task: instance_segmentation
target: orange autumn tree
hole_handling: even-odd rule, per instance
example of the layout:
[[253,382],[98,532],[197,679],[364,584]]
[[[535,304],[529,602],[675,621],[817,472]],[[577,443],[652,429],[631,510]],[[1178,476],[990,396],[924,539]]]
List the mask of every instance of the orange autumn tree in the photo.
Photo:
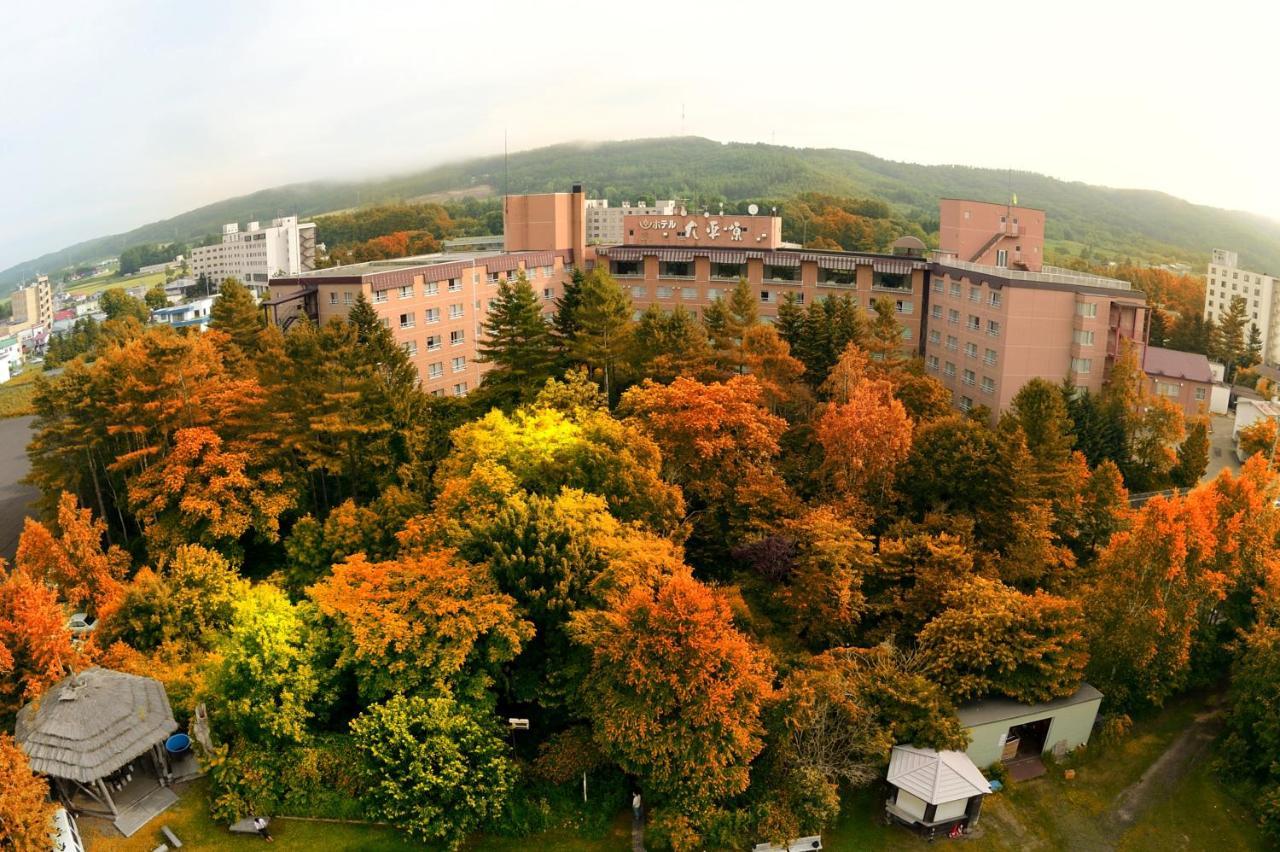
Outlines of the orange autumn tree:
[[910,454],[913,424],[901,402],[895,398],[893,385],[889,380],[870,376],[865,366],[866,356],[854,347],[850,347],[832,372],[826,388],[832,399],[816,420],[815,434],[824,451],[823,471],[835,489],[852,497],[879,502],[885,501],[898,468]]
[[1220,539],[1216,521],[1222,497],[1215,489],[1202,488],[1185,495],[1154,498],[1145,504],[1130,528],[1114,535],[1099,559],[1095,573],[1098,579],[1083,597],[1088,618],[1091,650],[1088,678],[1120,709],[1159,704],[1187,683],[1197,627],[1225,597],[1233,582],[1219,561],[1219,549],[1231,544]]
[[918,638],[926,672],[958,701],[1000,694],[1025,704],[1070,695],[1079,687],[1089,655],[1081,606],[1075,601],[1038,591],[1029,595],[995,580],[974,576],[944,594],[945,610],[925,625]]
[[687,808],[696,808],[744,791],[749,783],[749,763],[763,749],[761,704],[772,695],[772,670],[763,652],[733,626],[729,605],[722,595],[684,574],[673,577],[656,588],[637,586],[619,596],[608,609],[581,611],[573,615],[572,634],[590,653],[591,665],[581,685],[582,700],[592,722],[596,743],[627,772],[640,776],[654,792],[671,797]]
[[774,325],[758,324],[747,327],[743,332],[741,345],[745,368],[760,384],[767,407],[775,414],[790,408],[802,406],[810,400],[809,390],[802,380],[805,368],[803,363],[791,355],[790,345],[779,334]]
[[161,460],[137,475],[129,484],[129,504],[143,528],[153,558],[170,554],[183,544],[198,543],[233,554],[237,552],[239,539],[251,530],[269,542],[279,538],[279,516],[294,505],[294,492],[287,486],[278,468],[255,469],[249,452],[230,449],[213,429],[201,427],[179,430],[174,437],[174,448]]
[[24,702],[40,695],[47,687],[63,677],[77,658],[67,626],[67,615],[59,604],[56,593],[50,586],[20,570],[12,570],[0,582],[0,719],[11,719]]
[[863,586],[866,577],[875,573],[876,560],[871,542],[859,531],[855,520],[829,505],[810,509],[797,518],[783,522],[784,537],[792,543],[793,553],[791,571],[776,593],[788,610],[797,633],[812,647],[819,650],[851,643],[867,607]]
[[364,702],[378,701],[395,692],[411,693],[419,689],[454,690],[460,695],[476,700],[484,696],[496,667],[515,658],[533,633],[531,625],[517,616],[515,600],[499,591],[487,568],[463,562],[450,550],[433,550],[375,564],[359,553],[334,567],[331,574],[308,591],[311,598],[335,627],[341,647],[339,664],[353,670]]
[[14,852],[43,852],[51,848],[50,837],[55,806],[49,799],[49,789],[46,780],[32,773],[27,758],[8,733],[0,735],[0,848]]
[[20,538],[16,558],[17,568],[57,589],[65,602],[72,608],[100,616],[109,612],[123,593],[123,580],[131,561],[125,551],[114,545],[102,545],[107,525],[100,519],[94,518],[91,510],[79,507],[75,496],[64,491],[58,502],[57,537],[41,522],[27,518]]

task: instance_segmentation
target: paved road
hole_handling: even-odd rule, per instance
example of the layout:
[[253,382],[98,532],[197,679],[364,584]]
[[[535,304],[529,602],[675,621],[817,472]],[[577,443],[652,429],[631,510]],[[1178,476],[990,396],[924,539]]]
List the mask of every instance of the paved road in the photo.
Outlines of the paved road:
[[1227,415],[1212,415],[1210,422],[1211,431],[1210,438],[1210,455],[1208,467],[1202,481],[1214,479],[1222,469],[1228,468],[1237,473],[1241,466],[1235,457],[1232,436],[1235,420],[1234,414]]
[[30,439],[33,417],[0,419],[0,557],[11,562],[16,552],[18,539],[26,516],[35,514],[31,504],[39,495],[38,490],[20,482],[29,470],[26,447]]

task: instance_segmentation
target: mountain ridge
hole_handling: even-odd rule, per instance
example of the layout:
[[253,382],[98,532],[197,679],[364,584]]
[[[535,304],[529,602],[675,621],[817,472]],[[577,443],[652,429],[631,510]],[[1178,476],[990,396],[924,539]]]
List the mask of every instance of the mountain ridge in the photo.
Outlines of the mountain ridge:
[[34,274],[117,254],[124,248],[146,242],[189,241],[219,232],[222,223],[267,220],[279,215],[313,216],[336,210],[487,186],[519,193],[566,190],[572,182],[583,182],[591,195],[611,198],[680,197],[699,205],[727,201],[779,201],[804,192],[879,198],[928,231],[936,231],[938,197],[965,197],[991,201],[1004,200],[1012,188],[1023,204],[1047,211],[1047,240],[1068,254],[1086,248],[1100,255],[1203,264],[1214,247],[1237,250],[1248,269],[1280,269],[1280,224],[1253,213],[1198,205],[1156,190],[1115,188],[1053,178],[1039,173],[952,165],[921,165],[839,148],[795,148],[758,143],[723,143],[699,137],[684,136],[592,143],[570,142],[515,153],[481,156],[381,178],[358,180],[316,180],[273,187],[218,201],[125,231],[86,240],[0,270],[0,291],[6,292]]

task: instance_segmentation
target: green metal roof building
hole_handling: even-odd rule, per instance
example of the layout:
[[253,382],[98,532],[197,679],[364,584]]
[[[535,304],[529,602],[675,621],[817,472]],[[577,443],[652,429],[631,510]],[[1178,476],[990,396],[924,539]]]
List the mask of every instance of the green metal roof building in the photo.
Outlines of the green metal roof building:
[[983,767],[1021,757],[1037,756],[1046,752],[1061,755],[1088,742],[1103,696],[1099,691],[1084,682],[1073,695],[1036,704],[1023,704],[1004,698],[987,699],[966,704],[958,710],[958,717],[971,736],[971,741],[966,753],[976,766]]

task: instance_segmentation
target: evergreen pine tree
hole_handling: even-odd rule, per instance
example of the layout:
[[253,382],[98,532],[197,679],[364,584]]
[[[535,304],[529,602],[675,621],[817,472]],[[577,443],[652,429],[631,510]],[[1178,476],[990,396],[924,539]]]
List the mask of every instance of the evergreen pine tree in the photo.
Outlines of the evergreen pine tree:
[[532,400],[554,373],[554,352],[551,332],[542,315],[538,298],[522,272],[516,281],[507,280],[500,283],[497,296],[490,304],[477,349],[479,362],[492,365],[484,377],[481,390],[489,404],[509,409]]
[[224,282],[210,310],[210,327],[226,333],[242,354],[251,355],[259,350],[259,336],[265,324],[263,315],[250,291],[236,279],[232,278]]
[[1256,323],[1251,323],[1249,333],[1246,354],[1246,362],[1244,366],[1250,366],[1262,362],[1262,342],[1259,328]]
[[892,371],[898,367],[906,360],[902,351],[903,327],[897,318],[894,301],[887,298],[876,298],[873,303],[875,313],[870,326],[866,347],[872,360],[878,363],[886,371]]
[[1208,423],[1204,417],[1200,417],[1189,424],[1186,437],[1178,447],[1176,464],[1171,472],[1172,483],[1181,488],[1193,488],[1204,474],[1209,463],[1209,452]]
[[586,276],[581,269],[575,266],[571,272],[571,280],[565,285],[561,297],[556,300],[556,312],[553,318],[553,327],[556,339],[562,350],[566,348],[578,329],[576,314],[580,303],[580,292]]
[[803,333],[803,328],[805,317],[805,310],[798,301],[795,294],[789,292],[783,298],[779,305],[775,327],[782,339],[786,341],[793,353],[799,357],[798,349]]
[[1169,339],[1168,318],[1167,314],[1158,307],[1153,307],[1150,314],[1150,319],[1148,341],[1151,346],[1164,347]]
[[1236,369],[1243,364],[1246,356],[1246,344],[1247,307],[1245,299],[1238,296],[1233,298],[1227,311],[1221,317],[1214,330],[1212,337],[1213,356],[1224,363],[1226,367],[1226,379],[1229,383],[1233,379]]
[[578,304],[572,313],[577,326],[568,344],[568,355],[573,362],[586,366],[593,377],[600,382],[611,404],[619,393],[617,370],[625,364],[625,356],[630,347],[633,328],[631,299],[606,270],[596,268],[586,275],[577,293]]

